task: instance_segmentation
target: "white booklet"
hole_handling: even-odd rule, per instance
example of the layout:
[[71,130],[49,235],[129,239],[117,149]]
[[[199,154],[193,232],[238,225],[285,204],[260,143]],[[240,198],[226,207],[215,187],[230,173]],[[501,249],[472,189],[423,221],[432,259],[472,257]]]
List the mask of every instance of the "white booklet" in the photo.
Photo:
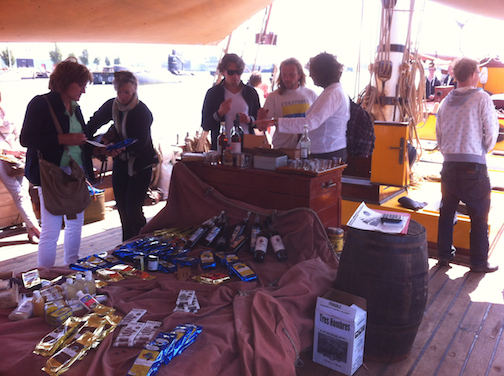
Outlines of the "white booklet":
[[90,140],[87,140],[85,141],[92,145],[96,147],[107,147],[107,145],[94,141]]
[[382,222],[382,217],[383,213],[390,213],[386,211],[379,211],[371,209],[363,202],[362,202],[347,223],[347,226],[359,229],[366,230],[377,231],[385,233],[405,233],[411,217],[409,213],[393,212],[393,213],[401,216],[401,221],[396,223],[386,222]]

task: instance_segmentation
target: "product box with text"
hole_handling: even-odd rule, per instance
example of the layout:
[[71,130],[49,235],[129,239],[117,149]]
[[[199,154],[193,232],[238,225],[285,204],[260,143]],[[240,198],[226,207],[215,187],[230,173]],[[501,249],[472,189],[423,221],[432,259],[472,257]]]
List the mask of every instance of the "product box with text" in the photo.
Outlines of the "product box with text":
[[366,299],[337,290],[332,289],[322,297],[317,298],[315,317],[313,361],[346,375],[352,375],[363,363],[366,321]]

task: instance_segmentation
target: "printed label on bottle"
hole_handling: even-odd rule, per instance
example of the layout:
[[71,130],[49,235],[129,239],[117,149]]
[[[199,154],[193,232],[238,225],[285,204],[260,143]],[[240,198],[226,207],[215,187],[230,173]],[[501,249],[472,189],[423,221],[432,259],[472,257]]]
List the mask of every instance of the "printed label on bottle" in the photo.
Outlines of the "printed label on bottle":
[[257,251],[261,251],[265,253],[267,252],[268,240],[265,236],[258,236],[257,239],[255,247],[256,252]]
[[213,241],[220,231],[221,228],[218,226],[213,226],[211,230],[208,234],[205,239],[208,243],[211,243]]
[[238,235],[241,231],[242,230],[242,226],[241,225],[237,225],[234,230],[231,236],[230,241],[231,242],[232,242],[236,239]]
[[280,235],[275,235],[271,237],[270,241],[274,252],[277,252],[285,249],[283,242]]
[[260,231],[260,228],[252,228],[251,231],[251,241],[250,245],[253,251],[255,249],[258,235]]
[[301,148],[300,151],[300,157],[304,159],[308,158],[308,149],[306,148]]
[[241,153],[241,143],[239,142],[232,142],[231,145],[231,150],[233,154],[237,154]]
[[201,235],[203,233],[204,229],[200,227],[195,232],[189,239],[190,244],[191,243],[194,243]]

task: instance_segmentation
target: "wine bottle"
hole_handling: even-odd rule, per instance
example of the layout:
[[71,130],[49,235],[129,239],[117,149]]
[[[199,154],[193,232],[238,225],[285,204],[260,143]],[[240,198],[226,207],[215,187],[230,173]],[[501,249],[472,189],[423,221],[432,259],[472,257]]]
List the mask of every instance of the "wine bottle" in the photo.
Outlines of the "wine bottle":
[[222,230],[226,227],[227,227],[227,218],[225,215],[225,211],[222,211],[212,227],[208,232],[205,238],[205,246],[210,247],[211,245]]
[[240,152],[243,152],[244,144],[244,133],[243,129],[240,124],[239,116],[237,113],[236,117],[236,121],[238,133],[240,137],[241,143],[241,147]]
[[220,125],[220,133],[218,137],[217,144],[217,148],[221,164],[224,164],[224,153],[228,145],[228,139],[226,133],[226,131],[225,122],[221,122]]
[[186,244],[189,249],[195,246],[198,241],[205,235],[214,224],[217,217],[218,216],[215,216],[211,218],[202,223],[202,225],[197,229],[194,232],[190,237]]
[[273,228],[272,220],[267,219],[267,222],[269,233],[270,242],[274,252],[275,256],[278,261],[284,261],[288,258],[286,250],[281,237],[278,231]]
[[236,225],[230,238],[230,242],[233,243],[238,237],[242,235],[246,228],[251,212],[247,212],[247,214],[245,218],[240,222]]
[[250,253],[254,253],[258,236],[261,230],[261,228],[259,220],[259,216],[260,215],[256,214],[255,221],[253,225],[251,226],[250,241]]
[[241,143],[242,141],[240,136],[239,127],[239,116],[238,113],[235,121],[234,119],[234,123],[231,136],[231,145],[232,153],[235,154],[240,154],[241,152]]
[[300,147],[300,155],[301,159],[308,159],[310,155],[311,141],[308,135],[308,126],[305,124],[302,135],[299,141]]
[[221,235],[217,238],[215,248],[216,248],[216,252],[225,252],[228,246],[228,240],[226,236],[222,234],[225,231],[221,231]]
[[268,240],[269,234],[268,227],[266,223],[267,220],[266,220],[262,229],[258,235],[257,240],[255,245],[255,249],[253,255],[255,261],[258,262],[263,262],[265,258],[267,250],[269,239]]

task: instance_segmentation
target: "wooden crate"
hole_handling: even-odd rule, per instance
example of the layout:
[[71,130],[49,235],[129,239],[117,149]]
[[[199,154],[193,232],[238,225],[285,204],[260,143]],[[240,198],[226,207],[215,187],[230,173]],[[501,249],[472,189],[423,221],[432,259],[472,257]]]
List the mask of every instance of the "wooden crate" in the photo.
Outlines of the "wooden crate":
[[316,174],[272,171],[256,169],[242,169],[223,165],[213,166],[195,162],[184,162],[201,180],[210,185],[228,198],[239,200],[262,208],[269,209],[287,210],[299,207],[306,207],[315,211],[325,227],[341,227],[341,176],[345,165],[331,170]]

